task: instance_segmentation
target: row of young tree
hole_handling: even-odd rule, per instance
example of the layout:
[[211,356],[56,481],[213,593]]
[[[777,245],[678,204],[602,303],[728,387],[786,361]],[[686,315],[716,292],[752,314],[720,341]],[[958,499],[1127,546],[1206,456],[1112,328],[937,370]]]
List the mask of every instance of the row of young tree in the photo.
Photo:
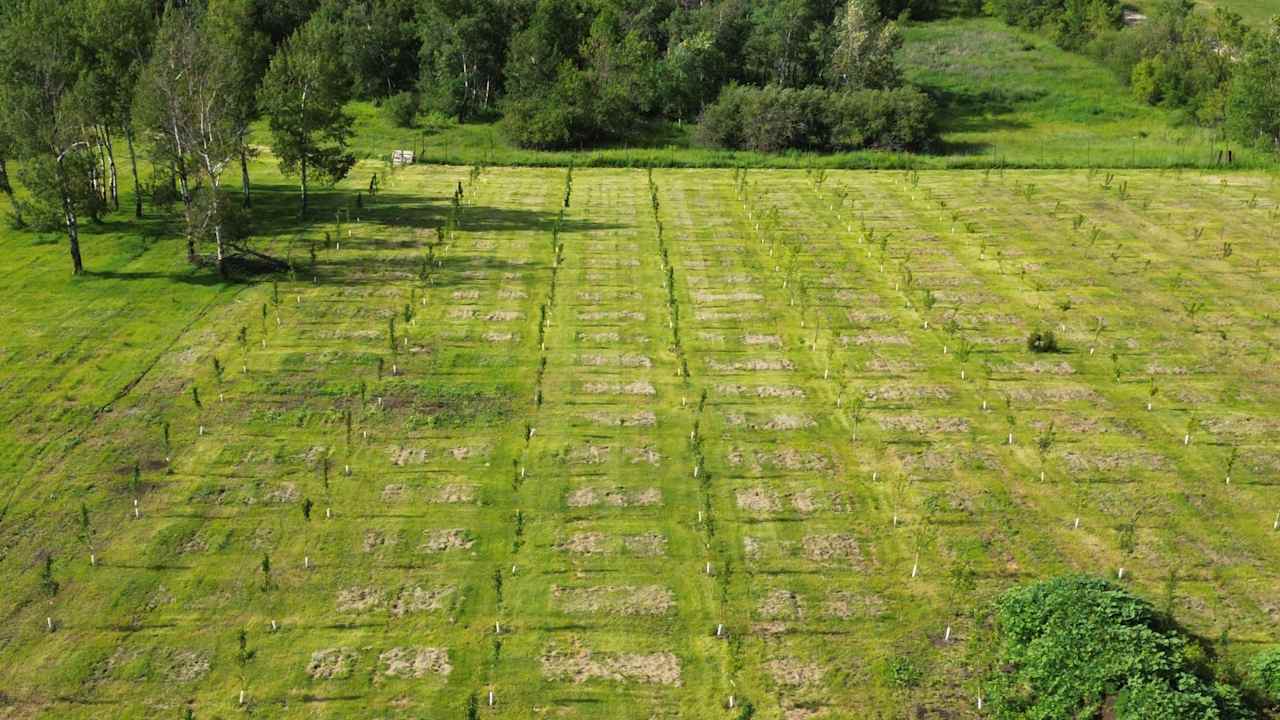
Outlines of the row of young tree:
[[[353,120],[342,111],[353,90],[344,66],[334,52],[342,34],[333,18],[312,13],[305,22],[292,26],[277,44],[271,33],[280,29],[254,0],[224,0],[158,5],[151,0],[15,0],[0,12],[0,188],[10,197],[15,223],[66,229],[74,274],[84,272],[79,240],[81,218],[96,219],[120,205],[118,157],[123,142],[135,189],[133,214],[143,217],[145,196],[158,206],[181,203],[188,259],[194,264],[212,263],[224,274],[233,260],[258,255],[243,242],[233,196],[224,191],[228,171],[240,170],[241,207],[250,206],[248,127],[260,115],[269,119],[272,150],[284,171],[300,177],[304,214],[310,182],[343,178],[355,162],[346,146]],[[16,195],[6,160],[17,159],[16,177],[27,192]],[[139,169],[139,154],[149,161],[145,180]]]

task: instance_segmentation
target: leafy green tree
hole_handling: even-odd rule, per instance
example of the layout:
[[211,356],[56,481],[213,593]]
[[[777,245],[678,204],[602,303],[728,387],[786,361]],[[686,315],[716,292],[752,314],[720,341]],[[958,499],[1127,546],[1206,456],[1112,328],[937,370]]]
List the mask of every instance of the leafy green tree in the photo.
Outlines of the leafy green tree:
[[1276,16],[1266,31],[1254,33],[1247,43],[1243,56],[1235,69],[1230,91],[1227,114],[1229,125],[1235,135],[1243,141],[1269,147],[1274,151],[1280,152],[1280,16]]
[[836,41],[826,73],[828,81],[833,87],[887,89],[901,85],[901,73],[895,61],[895,55],[902,45],[902,36],[895,22],[884,22],[874,0],[849,0],[833,27]]
[[416,9],[414,0],[365,0],[348,3],[337,24],[342,29],[342,59],[350,75],[354,93],[359,97],[382,98],[413,87],[416,81],[420,41],[415,20]]
[[124,133],[135,191],[135,217],[143,217],[142,197],[134,139],[132,101],[140,72],[150,54],[156,27],[153,2],[149,0],[78,0],[77,9],[81,69],[77,90],[86,123],[97,130],[98,145],[105,150],[108,163],[110,196],[114,207],[119,208],[118,178],[115,159],[114,138],[116,132]]
[[155,43],[155,50],[139,81],[138,113],[159,147],[164,148],[180,174],[187,232],[188,260],[198,262],[197,243],[206,237],[213,240],[215,249],[214,261],[220,273],[226,274],[233,239],[227,231],[228,214],[222,191],[222,173],[240,156],[248,115],[237,101],[243,69],[238,57],[218,42],[210,15],[200,7],[167,7]]
[[38,203],[56,208],[60,223],[66,230],[74,275],[84,271],[79,242],[79,214],[93,202],[78,190],[90,184],[94,165],[88,153],[90,148],[73,99],[79,69],[76,62],[79,52],[73,30],[75,26],[71,8],[60,3],[47,3],[36,0],[15,0],[0,11],[0,104],[0,126],[6,128],[19,158],[24,159],[23,176],[35,181],[26,184]]
[[811,83],[818,75],[820,60],[824,55],[822,28],[829,25],[833,17],[834,3],[821,0],[762,0],[754,4],[751,16],[752,28],[744,49],[744,63],[752,79],[762,84],[773,84],[785,87],[802,87]]
[[502,88],[503,69],[514,23],[510,17],[512,9],[500,0],[426,0],[418,10],[418,28],[420,43],[419,87],[426,107],[461,120],[490,112]]
[[271,54],[270,38],[260,27],[254,13],[253,0],[210,0],[206,23],[210,41],[222,64],[222,70],[226,75],[223,90],[228,113],[239,132],[236,145],[240,168],[242,203],[245,208],[251,207],[252,202],[248,160],[253,151],[248,142],[248,129],[252,121],[258,116],[257,91]]
[[15,150],[15,142],[6,132],[4,127],[0,125],[0,191],[6,195],[10,203],[13,221],[15,226],[20,227],[24,225],[21,212],[8,169],[7,161],[13,154]]
[[259,105],[269,121],[273,151],[283,171],[290,174],[297,173],[301,181],[301,213],[305,216],[308,206],[309,178],[313,173],[330,182],[335,182],[346,176],[354,164],[354,157],[346,148],[352,129],[353,118],[342,109],[351,96],[337,51],[340,35],[336,25],[318,14],[300,28],[278,48],[271,61],[258,96]]

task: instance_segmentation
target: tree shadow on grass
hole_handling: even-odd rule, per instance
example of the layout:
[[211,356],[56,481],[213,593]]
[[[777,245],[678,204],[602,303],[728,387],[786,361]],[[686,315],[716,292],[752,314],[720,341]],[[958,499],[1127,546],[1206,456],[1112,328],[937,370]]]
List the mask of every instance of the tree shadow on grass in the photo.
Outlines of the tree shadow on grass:
[[173,273],[146,271],[132,272],[85,270],[84,277],[94,279],[125,281],[144,280],[167,280],[174,283],[203,287],[212,287],[232,283],[234,279],[224,279],[213,269],[194,268],[189,271]]
[[[451,212],[451,197],[383,192],[372,198],[364,194],[363,207],[357,207],[352,193],[331,190],[313,193],[307,217],[300,217],[298,193],[290,186],[272,185],[254,188],[253,233],[258,236],[285,236],[308,232],[320,234],[336,225],[338,213],[343,213],[344,228],[351,229],[363,225],[384,229],[431,230],[445,225]],[[550,232],[559,212],[558,206],[543,211],[504,207],[468,205],[464,203],[460,211],[459,233],[492,232]],[[627,226],[568,218],[561,223],[562,232],[619,229]]]

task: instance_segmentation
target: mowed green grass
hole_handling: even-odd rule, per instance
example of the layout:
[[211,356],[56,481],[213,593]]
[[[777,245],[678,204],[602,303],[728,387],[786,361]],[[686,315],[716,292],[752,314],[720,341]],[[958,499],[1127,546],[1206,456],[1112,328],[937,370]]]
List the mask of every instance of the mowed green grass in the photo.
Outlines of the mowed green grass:
[[[0,280],[17,311],[2,316],[7,509],[1,523],[0,686],[15,717],[212,717],[460,717],[474,695],[483,717],[730,718],[729,696],[771,719],[808,709],[833,717],[903,717],[938,710],[973,718],[989,648],[984,610],[1000,590],[1071,569],[1117,578],[1161,605],[1235,661],[1274,641],[1280,462],[1275,182],[1267,175],[1136,171],[752,172],[740,187],[729,170],[655,170],[656,214],[644,171],[575,169],[567,208],[563,169],[412,167],[390,175],[370,161],[327,196],[308,225],[294,221],[286,181],[258,162],[261,240],[295,260],[295,273],[272,282],[225,286],[183,266],[179,243],[166,234],[142,251],[123,223],[86,237],[88,276],[70,281],[63,245],[6,230],[3,243],[26,263]],[[1064,352],[1031,356],[1024,338],[1039,326],[1055,330]],[[459,181],[465,189],[457,234],[435,244]],[[384,191],[357,211],[349,197],[380,172]],[[93,537],[78,538],[80,503],[89,508]],[[39,577],[49,555],[58,589],[51,596]]]
[[[1138,101],[1112,72],[1084,56],[1060,50],[1043,37],[1013,29],[994,19],[960,19],[907,25],[901,59],[907,78],[940,98],[943,140],[953,166],[963,157],[1004,160],[1015,165],[1039,167],[1125,167],[1212,166],[1218,152],[1228,146],[1211,131],[1191,125],[1178,126],[1172,113]],[[1265,156],[1234,148],[1240,162],[1250,164],[1269,162]]]
[[1273,0],[1205,0],[1200,4],[1206,11],[1211,12],[1218,7],[1240,14],[1250,26],[1264,30],[1268,28],[1273,18],[1280,14],[1280,4]]

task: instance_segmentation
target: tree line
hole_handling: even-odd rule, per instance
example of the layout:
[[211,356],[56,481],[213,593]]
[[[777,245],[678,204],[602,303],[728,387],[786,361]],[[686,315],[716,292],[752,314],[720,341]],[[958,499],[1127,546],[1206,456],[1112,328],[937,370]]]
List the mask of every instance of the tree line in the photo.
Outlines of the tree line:
[[[259,116],[268,119],[272,150],[284,172],[299,176],[304,215],[311,183],[341,180],[355,163],[347,147],[353,120],[342,110],[355,91],[339,49],[345,35],[334,16],[312,12],[284,13],[277,3],[239,0],[157,4],[151,0],[16,0],[0,10],[0,189],[10,197],[15,224],[64,228],[75,275],[85,270],[78,237],[82,218],[94,220],[120,207],[119,179],[122,149],[136,188],[133,211],[138,219],[144,216],[144,195],[156,206],[181,205],[188,259],[195,264],[213,264],[224,275],[232,258],[251,256],[273,263],[245,245],[240,214],[251,205],[248,131]],[[15,176],[28,192],[18,197],[8,170],[10,157],[20,161]],[[240,203],[224,190],[239,169]],[[145,183],[138,170],[140,154],[153,170]]]
[[[132,211],[142,217],[144,196],[157,206],[181,205],[189,260],[226,269],[227,260],[251,252],[243,242],[243,212],[250,204],[248,128],[261,117],[270,129],[271,150],[285,172],[298,177],[304,214],[312,185],[342,179],[355,162],[348,148],[353,120],[342,108],[353,98],[374,100],[405,126],[424,112],[468,121],[498,120],[510,141],[528,148],[562,148],[642,138],[653,122],[699,123],[697,136],[707,145],[754,150],[922,149],[936,136],[934,100],[906,82],[896,60],[902,19],[989,12],[1012,24],[1045,33],[1065,48],[1090,53],[1118,72],[1144,100],[1185,110],[1190,121],[1227,127],[1243,140],[1280,147],[1280,92],[1273,83],[1280,65],[1280,24],[1251,31],[1235,15],[1192,13],[1190,0],[1164,0],[1139,28],[1123,28],[1119,0],[658,0],[11,0],[0,7],[0,190],[12,200],[14,222],[66,229],[75,272],[81,272],[78,225],[119,206],[119,176],[126,165],[136,188]],[[154,169],[143,178],[138,171],[140,158]]]

